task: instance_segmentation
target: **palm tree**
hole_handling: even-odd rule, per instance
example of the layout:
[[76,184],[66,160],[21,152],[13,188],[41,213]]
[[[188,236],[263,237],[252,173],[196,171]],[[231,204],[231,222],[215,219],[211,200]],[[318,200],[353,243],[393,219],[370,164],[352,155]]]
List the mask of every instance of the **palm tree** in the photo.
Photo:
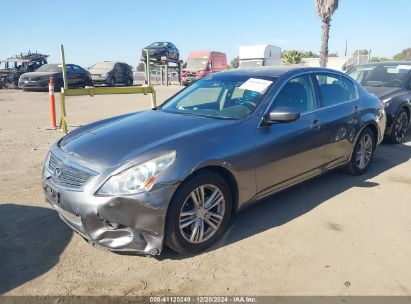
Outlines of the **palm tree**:
[[299,51],[293,50],[289,51],[287,51],[283,52],[282,56],[282,60],[284,64],[290,65],[295,64],[300,64],[302,60],[302,55]]
[[320,58],[320,66],[325,68],[327,64],[328,50],[328,45],[331,17],[336,9],[338,8],[338,0],[316,0],[316,4],[317,12],[322,22],[322,28],[321,47],[319,56]]

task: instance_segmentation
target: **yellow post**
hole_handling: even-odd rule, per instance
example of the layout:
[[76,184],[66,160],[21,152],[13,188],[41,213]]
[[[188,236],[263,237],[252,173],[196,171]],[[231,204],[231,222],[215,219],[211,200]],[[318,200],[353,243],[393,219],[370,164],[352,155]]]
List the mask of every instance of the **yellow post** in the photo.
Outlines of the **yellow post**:
[[62,88],[60,94],[60,108],[61,116],[59,126],[60,130],[61,128],[66,135],[68,132],[68,130],[66,121],[66,117],[65,100],[65,95],[64,88]]
[[152,88],[151,97],[151,104],[152,108],[155,108],[157,106],[156,101],[156,94],[154,88]]
[[61,53],[62,69],[63,75],[64,89],[68,89],[67,78],[67,74],[65,62],[64,48],[62,44],[61,45]]

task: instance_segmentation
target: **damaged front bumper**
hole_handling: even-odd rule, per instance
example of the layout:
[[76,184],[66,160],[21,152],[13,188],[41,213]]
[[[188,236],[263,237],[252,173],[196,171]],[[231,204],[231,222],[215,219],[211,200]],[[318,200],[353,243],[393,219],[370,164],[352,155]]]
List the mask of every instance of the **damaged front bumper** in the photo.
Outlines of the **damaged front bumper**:
[[157,255],[162,251],[163,245],[165,220],[168,206],[174,193],[179,184],[160,185],[148,192],[125,196],[98,196],[94,195],[97,185],[105,178],[98,175],[94,176],[80,191],[74,191],[58,184],[53,177],[53,173],[45,167],[43,175],[43,188],[46,199],[58,213],[61,219],[69,226],[92,244],[109,251],[133,251],[150,255]]

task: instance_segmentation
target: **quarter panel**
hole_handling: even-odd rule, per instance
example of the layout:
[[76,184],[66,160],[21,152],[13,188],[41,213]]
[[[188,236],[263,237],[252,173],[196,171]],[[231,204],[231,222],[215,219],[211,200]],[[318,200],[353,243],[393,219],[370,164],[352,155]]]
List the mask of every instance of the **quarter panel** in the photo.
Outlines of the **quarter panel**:
[[324,130],[324,136],[326,136],[326,141],[324,159],[325,168],[331,168],[348,161],[350,157],[353,147],[353,142],[359,122],[359,115],[354,115],[354,107],[359,107],[360,103],[359,100],[339,104],[331,107],[321,109],[318,111],[318,115]]

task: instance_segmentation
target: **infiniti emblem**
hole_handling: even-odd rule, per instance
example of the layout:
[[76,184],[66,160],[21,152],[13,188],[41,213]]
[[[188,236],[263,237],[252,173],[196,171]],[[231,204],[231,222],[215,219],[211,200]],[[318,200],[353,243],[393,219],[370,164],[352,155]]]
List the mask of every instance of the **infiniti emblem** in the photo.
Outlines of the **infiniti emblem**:
[[54,175],[58,177],[59,176],[61,175],[61,168],[57,168],[59,167],[55,168],[54,173]]

